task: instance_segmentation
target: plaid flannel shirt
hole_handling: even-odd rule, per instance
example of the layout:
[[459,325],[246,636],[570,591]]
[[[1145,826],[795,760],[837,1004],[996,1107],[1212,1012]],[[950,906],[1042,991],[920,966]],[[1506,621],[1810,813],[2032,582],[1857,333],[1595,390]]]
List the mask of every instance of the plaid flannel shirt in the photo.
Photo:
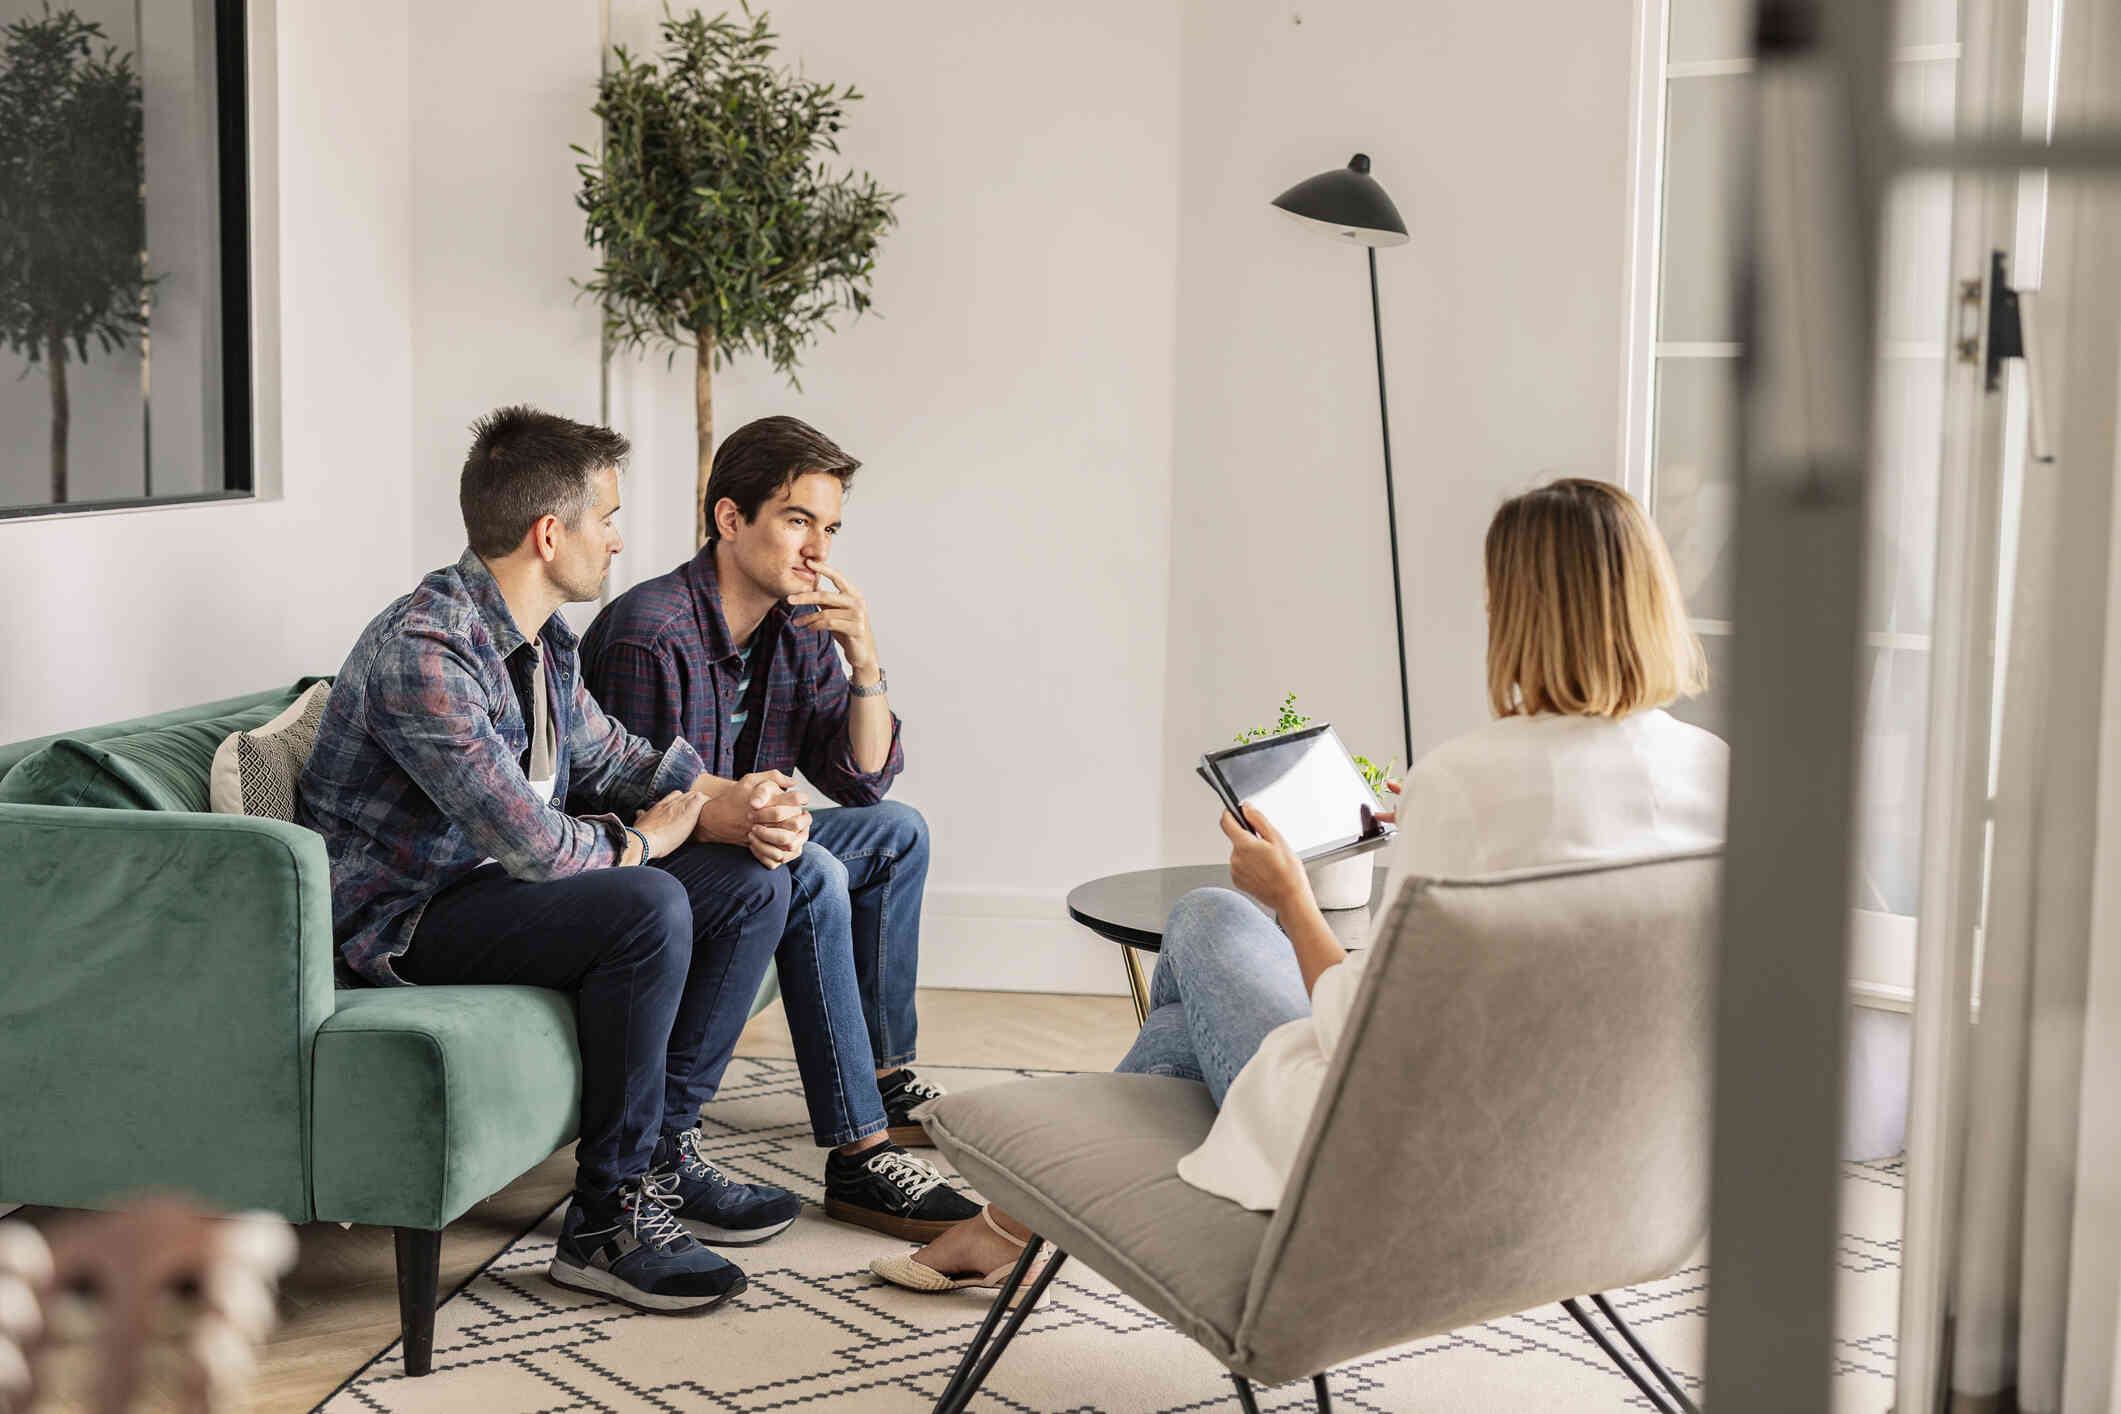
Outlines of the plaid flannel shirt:
[[619,817],[605,812],[578,819],[571,811],[638,810],[669,791],[687,787],[706,768],[683,739],[659,748],[628,733],[601,709],[580,680],[576,636],[556,614],[539,633],[550,696],[556,767],[552,805],[539,800],[522,769],[530,738],[521,703],[534,656],[484,563],[469,549],[455,565],[429,573],[412,593],[393,602],[365,628],[333,685],[312,754],[298,782],[296,821],[324,835],[330,863],[335,936],[346,966],[364,981],[402,985],[390,962],[408,948],[428,900],[490,857],[519,880],[550,880],[617,864],[628,841]]
[[745,710],[737,690],[745,669],[720,608],[715,553],[711,543],[682,567],[630,588],[602,611],[582,639],[583,674],[599,701],[630,730],[658,745],[682,738],[696,744],[712,773],[731,779],[762,770],[800,771],[810,784],[842,806],[879,803],[905,764],[898,717],[893,716],[891,746],[881,770],[863,773],[854,760],[848,736],[850,686],[830,633],[794,627],[788,602],[776,602],[754,634],[751,676],[764,675],[763,690],[754,682],[755,749],[738,761],[739,730],[732,726],[732,714]]

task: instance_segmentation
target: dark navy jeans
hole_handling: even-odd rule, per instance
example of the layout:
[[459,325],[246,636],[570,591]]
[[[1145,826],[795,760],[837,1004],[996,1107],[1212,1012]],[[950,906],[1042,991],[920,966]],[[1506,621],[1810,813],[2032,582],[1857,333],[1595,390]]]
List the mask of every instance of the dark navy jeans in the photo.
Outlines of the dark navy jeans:
[[483,865],[430,900],[408,950],[393,963],[399,975],[416,984],[509,983],[547,987],[575,993],[583,1074],[576,1191],[599,1195],[646,1171],[659,1135],[691,1127],[718,1086],[766,969],[786,928],[791,882],[787,869],[767,870],[742,847],[694,843],[644,867],[607,867],[544,883],[514,880],[497,864]]
[[818,809],[804,853],[786,867],[792,882],[787,928],[775,957],[782,996],[816,1141],[820,1146],[838,1146],[883,1130],[887,1123],[875,1082],[875,1070],[900,1066],[914,1059],[917,1027],[915,1000],[922,901],[929,860],[929,835],[923,818],[912,808],[888,801],[877,806]]

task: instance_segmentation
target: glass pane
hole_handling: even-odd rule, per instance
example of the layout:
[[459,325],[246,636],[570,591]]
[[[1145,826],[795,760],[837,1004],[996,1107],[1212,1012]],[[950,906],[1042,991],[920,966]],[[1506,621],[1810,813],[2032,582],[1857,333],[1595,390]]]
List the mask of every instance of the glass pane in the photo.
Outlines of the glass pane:
[[[1752,0],[1670,0],[1667,40],[1667,62],[1673,64],[1741,59],[1752,55],[1751,32]],[[1957,37],[1957,0],[1898,0],[1894,40],[1896,50],[1952,43]]]
[[1667,85],[1667,142],[1661,261],[1659,339],[1670,342],[1729,342],[1737,337],[1733,292],[1736,246],[1729,218],[1730,183],[1735,179],[1747,80],[1743,76],[1674,79]]
[[1896,11],[1894,43],[1897,49],[1953,43],[1957,38],[1958,0],[1899,0]]
[[1924,651],[1873,647],[1864,649],[1866,674],[1861,763],[1861,819],[1852,903],[1855,907],[1912,915],[1917,910],[1920,875],[1921,815],[1930,655]]
[[1728,60],[1751,56],[1751,30],[1752,0],[1670,0],[1666,61],[1673,63]]
[[1735,500],[1731,463],[1736,414],[1735,359],[1662,359],[1657,366],[1654,516],[1672,552],[1691,618],[1724,619],[1730,618],[1730,556]]
[[1878,368],[1876,444],[1879,448],[1881,474],[1874,488],[1870,516],[1870,560],[1866,628],[1874,632],[1927,635],[1932,627],[1946,363],[1939,357],[1887,357]]
[[0,269],[0,510],[214,492],[229,484],[223,448],[222,326],[217,21],[214,0],[138,5],[135,0],[0,0],[0,79],[18,113],[9,160],[0,163],[0,207],[16,213]]

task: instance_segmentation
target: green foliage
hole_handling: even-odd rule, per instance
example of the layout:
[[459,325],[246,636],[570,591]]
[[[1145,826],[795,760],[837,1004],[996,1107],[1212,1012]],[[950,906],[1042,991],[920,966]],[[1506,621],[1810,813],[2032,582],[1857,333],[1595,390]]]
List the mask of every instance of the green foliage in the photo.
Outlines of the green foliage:
[[[1286,696],[1281,705],[1277,722],[1272,728],[1262,726],[1248,729],[1237,734],[1235,741],[1241,744],[1304,729],[1316,719],[1296,711],[1297,694],[1293,692]],[[1366,757],[1351,754],[1354,762],[1374,794],[1382,800],[1387,796],[1385,785],[1390,769],[1397,762],[1395,757],[1380,767]]]
[[583,289],[600,298],[607,334],[620,347],[712,348],[717,366],[745,350],[761,354],[792,382],[801,353],[842,309],[858,315],[870,307],[870,281],[881,236],[895,221],[896,194],[883,193],[866,174],[829,175],[822,154],[835,154],[845,111],[861,94],[773,66],[777,35],[745,6],[742,19],[665,14],[659,64],[617,47],[594,110],[606,127],[602,162],[581,150],[579,205],[602,263]]
[[1310,725],[1314,719],[1296,711],[1297,694],[1292,692],[1285,697],[1281,706],[1277,723],[1273,728],[1256,727],[1239,733],[1234,740],[1240,744],[1300,730]]
[[46,5],[41,19],[20,19],[0,30],[0,343],[30,361],[88,358],[91,341],[106,353],[130,343],[145,325],[145,226],[142,190],[142,96],[131,58],[107,43],[100,26]]

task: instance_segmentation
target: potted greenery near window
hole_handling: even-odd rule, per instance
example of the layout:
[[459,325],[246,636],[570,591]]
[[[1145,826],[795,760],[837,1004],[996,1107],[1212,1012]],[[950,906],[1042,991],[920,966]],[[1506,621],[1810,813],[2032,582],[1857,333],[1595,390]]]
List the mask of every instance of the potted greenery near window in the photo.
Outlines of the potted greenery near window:
[[[1319,907],[1331,910],[1366,907],[1370,901],[1375,855],[1364,854],[1307,868]],[[1304,729],[1315,719],[1296,711],[1297,694],[1286,695],[1274,727],[1255,727],[1239,733],[1234,740],[1241,744]],[[1396,809],[1396,802],[1385,789],[1392,760],[1380,767],[1363,755],[1351,756],[1383,810]]]
[[777,41],[766,16],[745,8],[742,18],[665,15],[659,64],[616,46],[594,109],[606,133],[601,159],[577,147],[588,241],[602,261],[583,289],[601,300],[606,334],[614,347],[694,351],[697,463],[695,543],[704,544],[708,514],[704,499],[713,453],[711,371],[746,350],[763,356],[793,383],[802,351],[843,312],[867,311],[876,252],[898,199],[865,174],[827,172],[848,105],[861,97],[854,87],[812,81],[772,63]]

